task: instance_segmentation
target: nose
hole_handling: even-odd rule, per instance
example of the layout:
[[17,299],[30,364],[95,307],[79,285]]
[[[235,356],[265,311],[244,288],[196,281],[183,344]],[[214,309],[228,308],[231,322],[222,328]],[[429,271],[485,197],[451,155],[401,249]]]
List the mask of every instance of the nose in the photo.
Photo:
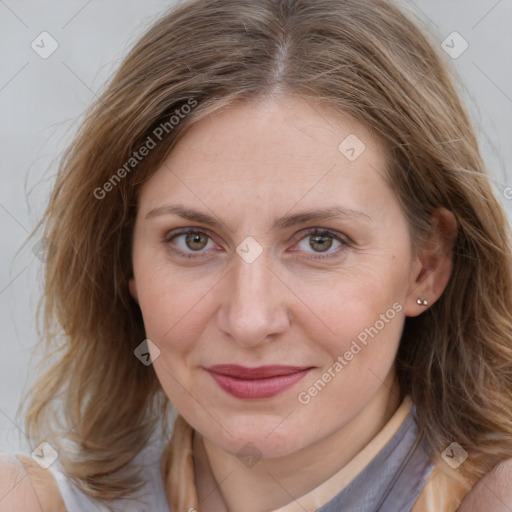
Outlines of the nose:
[[225,288],[222,292],[224,299],[218,313],[218,324],[221,331],[228,335],[239,344],[249,347],[274,340],[279,334],[284,332],[290,323],[286,300],[286,291],[290,294],[282,280],[278,277],[267,256],[266,250],[254,261],[250,264],[237,254],[234,257],[235,261],[223,280]]

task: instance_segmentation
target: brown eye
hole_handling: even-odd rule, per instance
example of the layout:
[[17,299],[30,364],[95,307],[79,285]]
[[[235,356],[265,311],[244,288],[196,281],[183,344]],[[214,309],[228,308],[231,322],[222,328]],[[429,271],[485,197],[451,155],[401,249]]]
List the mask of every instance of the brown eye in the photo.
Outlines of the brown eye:
[[314,235],[309,237],[310,241],[309,243],[310,247],[321,252],[327,251],[332,245],[333,241],[332,237],[323,235]]
[[174,254],[188,258],[200,257],[204,255],[208,252],[206,249],[212,238],[206,233],[197,229],[186,229],[178,232],[171,232],[165,235],[162,241],[165,246]]
[[204,248],[207,244],[208,240],[208,236],[203,233],[198,232],[194,233],[187,233],[185,236],[185,243],[188,247],[194,251],[198,251]]
[[[321,259],[340,256],[346,248],[350,246],[350,241],[340,234],[324,228],[313,228],[300,240],[297,246],[300,251],[306,253],[306,258],[311,259]],[[332,246],[335,241],[338,245],[336,246]]]

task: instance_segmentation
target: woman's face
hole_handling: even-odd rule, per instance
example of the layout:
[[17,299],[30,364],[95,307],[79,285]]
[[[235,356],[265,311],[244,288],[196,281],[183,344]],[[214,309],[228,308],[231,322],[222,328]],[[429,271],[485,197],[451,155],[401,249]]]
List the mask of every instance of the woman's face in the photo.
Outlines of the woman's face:
[[412,255],[407,223],[392,190],[384,182],[386,156],[378,140],[360,125],[332,115],[324,108],[298,99],[282,98],[234,106],[196,123],[179,142],[167,160],[147,182],[140,195],[133,244],[134,277],[129,288],[141,307],[147,337],[160,351],[153,351],[155,370],[165,392],[182,416],[208,440],[234,454],[250,441],[264,457],[285,455],[308,446],[338,430],[354,418],[388,381],[406,316],[420,314],[416,279],[421,266]]

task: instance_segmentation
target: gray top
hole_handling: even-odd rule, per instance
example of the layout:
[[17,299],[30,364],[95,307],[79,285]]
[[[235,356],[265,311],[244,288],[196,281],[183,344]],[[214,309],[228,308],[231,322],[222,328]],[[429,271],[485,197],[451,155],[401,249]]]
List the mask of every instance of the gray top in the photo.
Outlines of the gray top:
[[432,472],[435,466],[425,451],[423,440],[419,437],[417,427],[414,419],[415,413],[414,407],[397,432],[366,468],[342,491],[316,512],[410,512]]

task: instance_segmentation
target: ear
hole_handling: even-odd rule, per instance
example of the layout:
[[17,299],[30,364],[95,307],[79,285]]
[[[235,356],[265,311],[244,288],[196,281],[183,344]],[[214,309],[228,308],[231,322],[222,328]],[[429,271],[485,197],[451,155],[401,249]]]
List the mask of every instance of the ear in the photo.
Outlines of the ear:
[[129,281],[129,290],[131,295],[135,301],[138,305],[138,297],[136,285],[134,276]]
[[416,317],[426,310],[426,307],[417,303],[418,299],[426,299],[429,307],[441,296],[449,281],[453,268],[453,249],[458,231],[458,225],[453,213],[445,208],[437,208],[432,215],[432,229],[426,241],[418,250],[409,288],[410,292],[407,297],[405,307],[406,316]]

